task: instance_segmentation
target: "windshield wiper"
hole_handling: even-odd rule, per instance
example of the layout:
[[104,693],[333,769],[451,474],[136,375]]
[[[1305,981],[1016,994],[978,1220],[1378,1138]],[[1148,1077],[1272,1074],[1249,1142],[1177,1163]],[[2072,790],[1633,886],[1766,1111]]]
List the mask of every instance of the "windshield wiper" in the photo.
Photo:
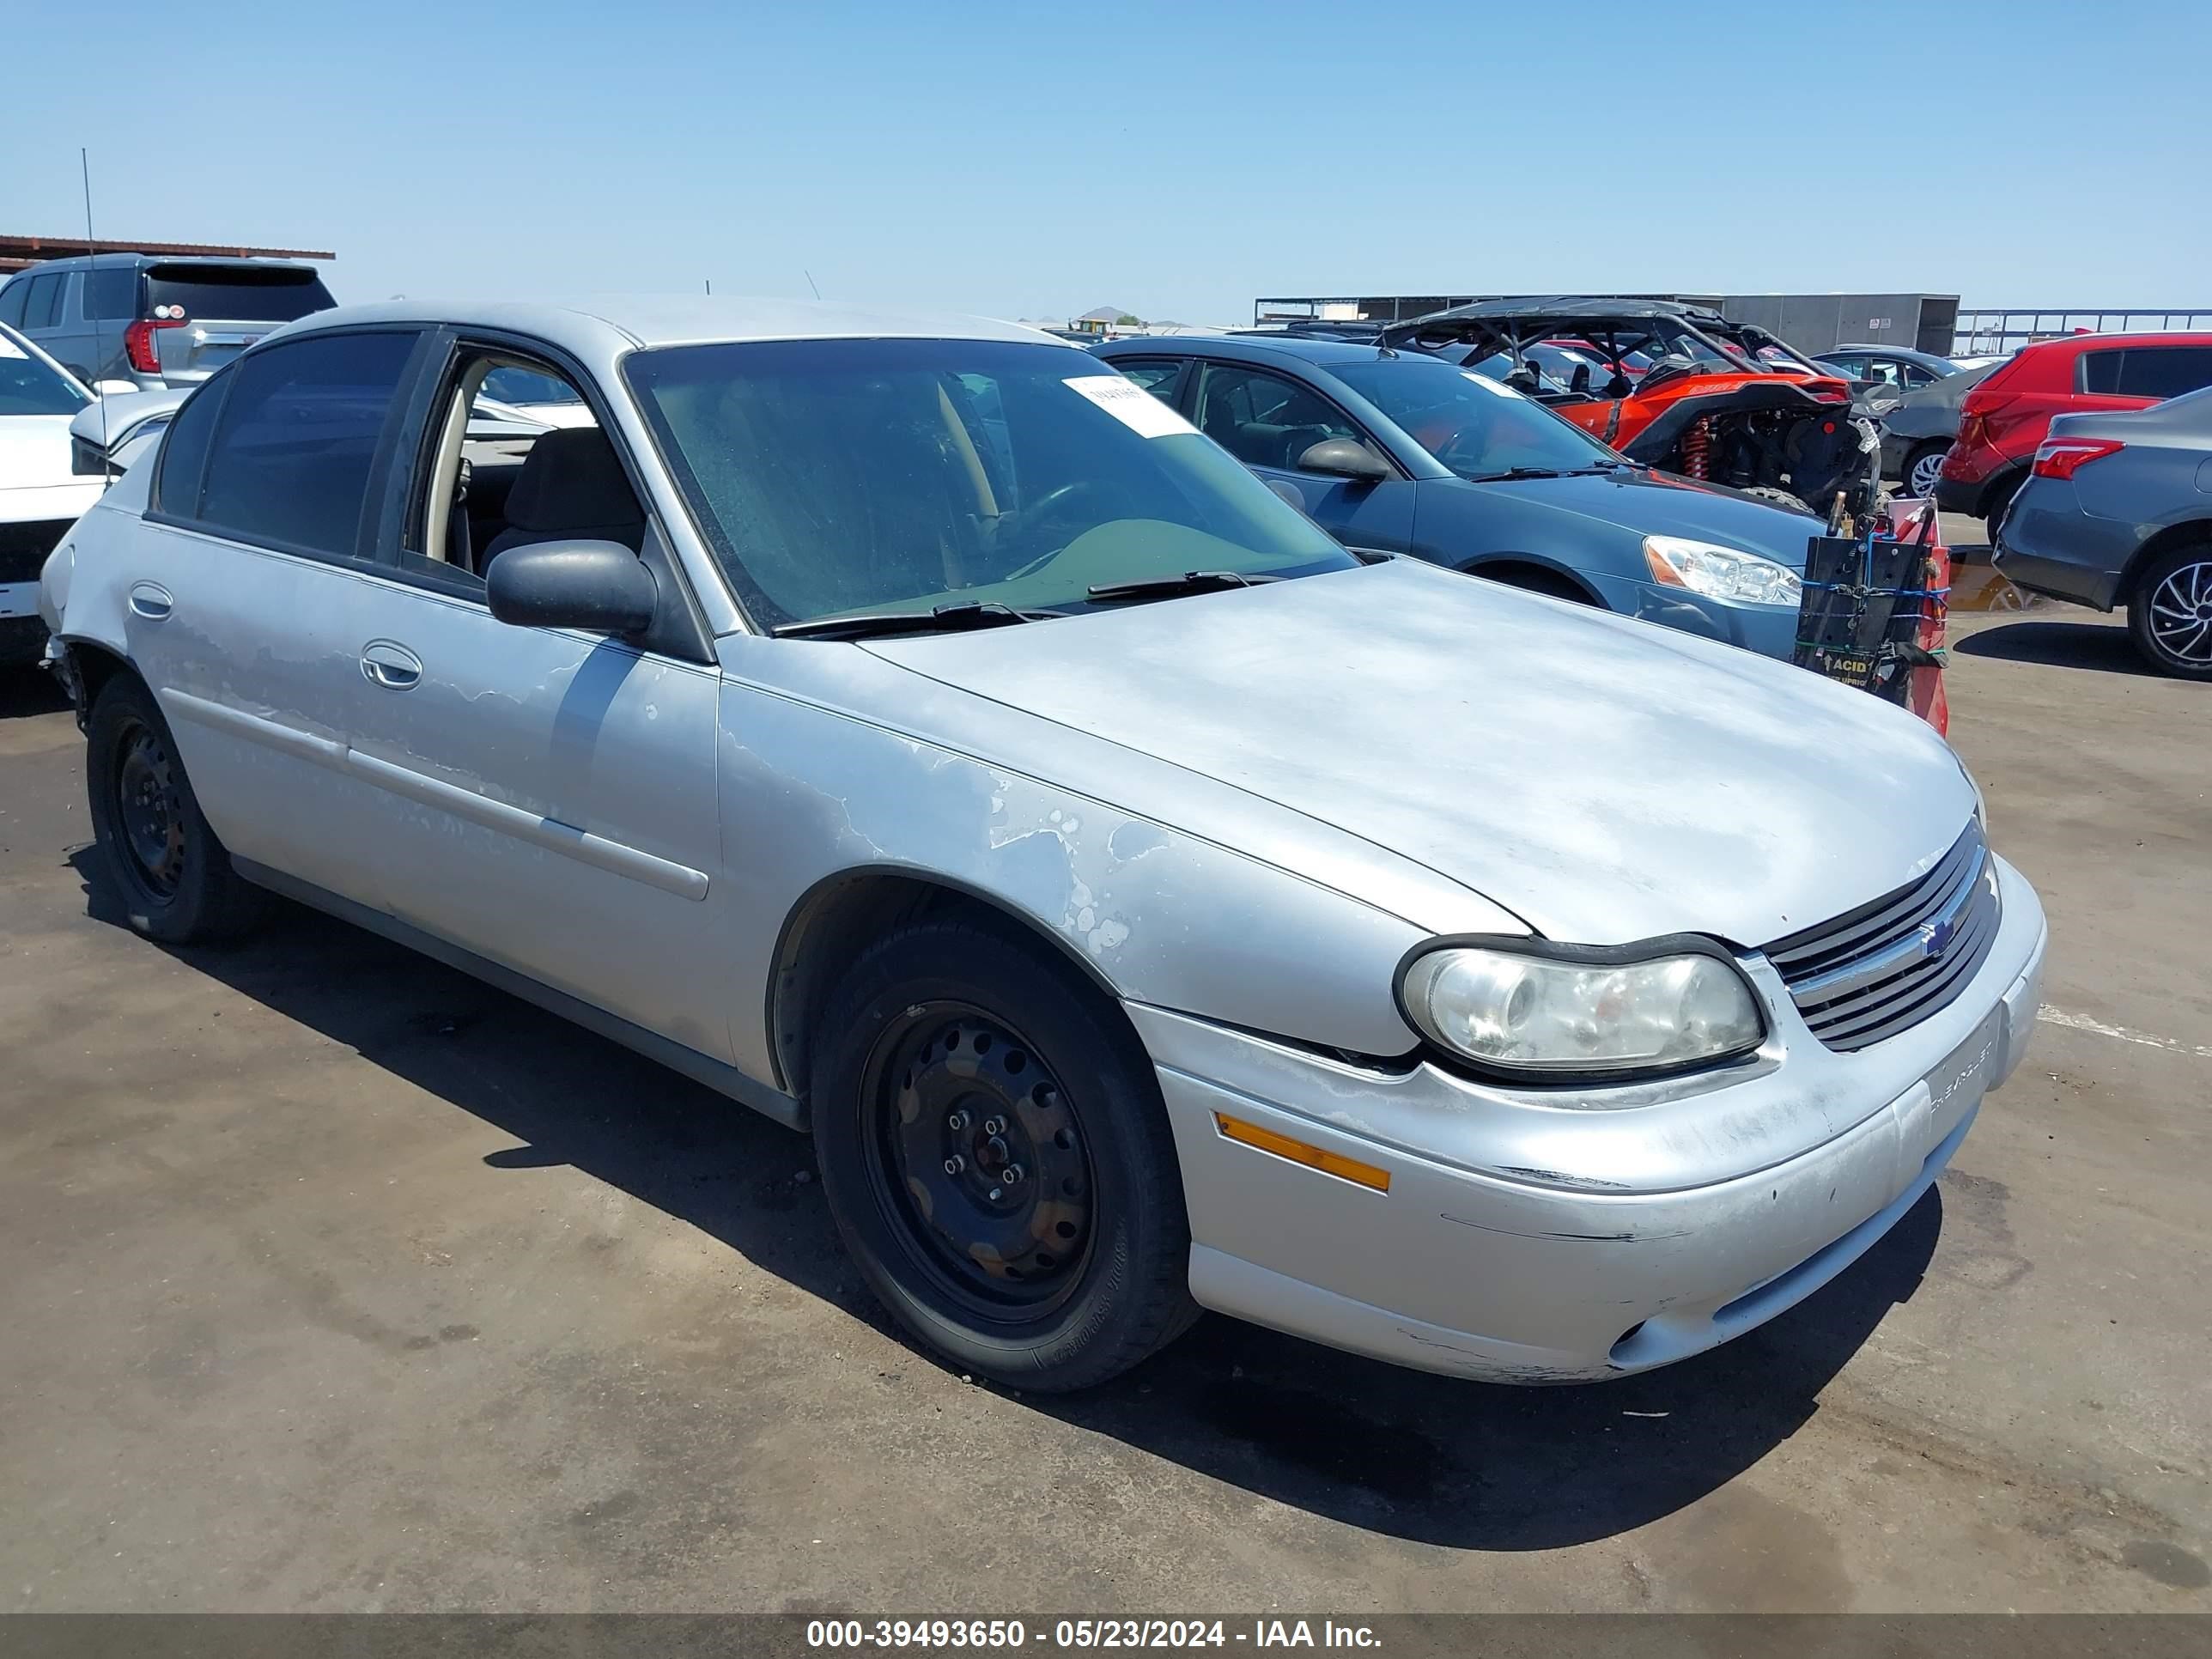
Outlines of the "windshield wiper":
[[1553,478],[1564,476],[1559,469],[1541,466],[1516,466],[1501,471],[1467,476],[1470,482],[1495,482],[1538,478]]
[[1250,586],[1281,580],[1279,576],[1225,570],[1194,570],[1180,574],[1091,586],[1086,592],[1092,600],[1162,598]]
[[1014,624],[1068,614],[1056,610],[1017,610],[1000,603],[971,601],[936,606],[932,611],[867,612],[811,619],[780,625],[771,631],[777,637],[828,637],[860,638],[911,632],[954,632]]

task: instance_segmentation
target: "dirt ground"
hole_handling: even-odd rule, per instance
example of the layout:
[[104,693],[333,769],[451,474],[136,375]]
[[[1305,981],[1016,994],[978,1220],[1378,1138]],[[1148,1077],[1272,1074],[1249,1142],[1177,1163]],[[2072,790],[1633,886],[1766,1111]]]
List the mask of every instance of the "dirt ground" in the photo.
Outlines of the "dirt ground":
[[2206,689],[2140,673],[2111,620],[2047,609],[1957,626],[1953,737],[1987,791],[1995,843],[2041,888],[2054,935],[2036,1044],[1936,1190],[1870,1256],[1794,1313],[1699,1361],[1610,1386],[1532,1393],[1415,1376],[1214,1318],[1140,1371],[1088,1398],[1048,1401],[965,1384],[891,1335],[839,1254],[803,1140],[555,1018],[345,927],[289,911],[270,934],[232,951],[164,951],[128,933],[93,880],[74,724],[35,677],[0,683],[0,1605],[27,1609],[829,1609],[941,1613],[1607,1609],[2212,1609],[2212,769]]

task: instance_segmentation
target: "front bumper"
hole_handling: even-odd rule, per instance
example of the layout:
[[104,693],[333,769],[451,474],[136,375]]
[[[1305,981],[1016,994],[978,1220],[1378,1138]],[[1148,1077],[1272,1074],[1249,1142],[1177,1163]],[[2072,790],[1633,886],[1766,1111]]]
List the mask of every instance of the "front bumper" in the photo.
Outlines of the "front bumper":
[[1740,603],[1705,597],[1682,587],[1623,577],[1590,576],[1608,608],[1618,613],[1737,646],[1784,661],[1792,659],[1800,612],[1796,606]]
[[[1156,1066],[1178,1146],[1193,1237],[1190,1289],[1202,1305],[1331,1345],[1425,1370],[1516,1382],[1587,1382],[1648,1370],[1711,1348],[1795,1305],[1868,1250],[1931,1186],[1964,1137],[1984,1097],[2018,1065],[2034,1018],[2047,930],[2033,889],[1998,860],[2004,919],[1990,955],[1959,1000],[1908,1030],[1855,1054],[1827,1051],[1807,1030],[1763,958],[1747,962],[1776,1030],[1755,1058],[1726,1072],[1614,1090],[1607,1106],[1482,1085],[1426,1063],[1398,1073],[1369,1070],[1154,1008],[1130,1009]],[[1227,1138],[1218,1114],[1389,1172],[1389,1190],[1380,1192]]]

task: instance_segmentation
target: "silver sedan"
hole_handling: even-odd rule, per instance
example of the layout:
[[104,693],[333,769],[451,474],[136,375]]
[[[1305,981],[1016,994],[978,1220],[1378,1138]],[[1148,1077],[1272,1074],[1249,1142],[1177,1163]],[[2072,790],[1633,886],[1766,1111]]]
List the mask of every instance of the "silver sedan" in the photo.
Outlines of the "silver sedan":
[[[909,1332],[965,1369],[1036,1389],[1077,1389],[1135,1364],[1209,1308],[1408,1365],[1519,1382],[1619,1376],[1705,1350],[1794,1304],[1862,1254],[1936,1179],[2029,1035],[2046,931],[2031,887],[1986,845],[1976,787],[1941,739],[1899,710],[1745,652],[1334,542],[1159,402],[1085,352],[1021,328],[824,307],[645,301],[599,310],[401,304],[329,311],[273,334],[203,386],[46,564],[40,602],[86,729],[92,822],[131,926],[165,942],[240,932],[275,891],[404,941],[592,1026],[814,1137],[826,1196],[866,1279]],[[580,405],[560,429],[483,434],[468,411],[500,368],[550,378]]]

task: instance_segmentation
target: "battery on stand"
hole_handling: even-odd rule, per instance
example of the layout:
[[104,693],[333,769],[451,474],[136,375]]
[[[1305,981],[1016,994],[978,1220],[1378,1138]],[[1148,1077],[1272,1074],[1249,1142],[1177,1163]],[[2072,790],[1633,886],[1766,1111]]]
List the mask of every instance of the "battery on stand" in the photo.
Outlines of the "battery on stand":
[[1911,708],[1941,732],[1948,730],[1948,705],[1942,682],[1942,647],[1949,587],[1949,555],[1936,540],[1936,514],[1932,502],[1893,502],[1855,526],[1844,517],[1839,502],[1828,534],[1809,538],[1794,660],[1798,665]]

